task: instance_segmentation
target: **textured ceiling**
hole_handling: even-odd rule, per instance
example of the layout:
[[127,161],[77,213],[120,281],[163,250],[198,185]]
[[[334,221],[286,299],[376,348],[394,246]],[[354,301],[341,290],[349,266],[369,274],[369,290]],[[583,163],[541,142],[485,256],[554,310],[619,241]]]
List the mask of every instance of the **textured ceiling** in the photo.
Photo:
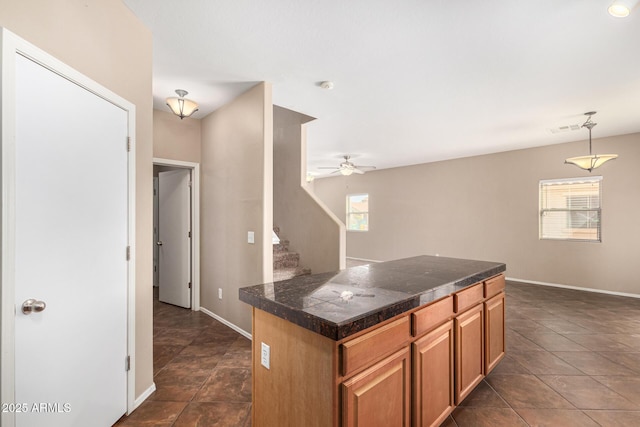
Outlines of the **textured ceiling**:
[[[201,105],[194,117],[202,118],[260,81],[273,83],[273,103],[317,118],[308,125],[308,163],[310,172],[318,166],[338,165],[343,154],[351,154],[355,163],[385,168],[586,139],[589,133],[584,129],[553,134],[549,129],[584,123],[584,112],[596,110],[594,138],[640,131],[640,6],[626,19],[612,18],[606,11],[612,0],[348,0],[188,0],[122,0],[153,32],[154,54],[153,84],[154,108],[165,110],[164,100],[179,88],[189,90],[189,97]],[[319,81],[333,80],[334,90],[320,89]]]

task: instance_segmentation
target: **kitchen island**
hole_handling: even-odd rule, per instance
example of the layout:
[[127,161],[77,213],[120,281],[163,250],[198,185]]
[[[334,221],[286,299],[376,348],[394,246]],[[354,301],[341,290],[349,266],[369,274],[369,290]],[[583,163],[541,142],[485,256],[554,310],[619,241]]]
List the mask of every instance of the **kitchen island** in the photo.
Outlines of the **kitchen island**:
[[253,399],[252,414],[253,426],[341,426],[438,425],[504,356],[504,264],[500,263],[428,256],[410,258],[355,267],[338,272],[312,275],[240,289],[240,299],[253,306]]

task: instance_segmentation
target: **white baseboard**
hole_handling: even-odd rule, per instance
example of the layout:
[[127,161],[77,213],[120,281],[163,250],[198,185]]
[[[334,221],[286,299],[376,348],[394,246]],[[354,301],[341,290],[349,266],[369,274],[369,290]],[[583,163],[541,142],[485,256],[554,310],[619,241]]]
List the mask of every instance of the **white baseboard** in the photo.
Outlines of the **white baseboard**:
[[131,410],[127,412],[127,415],[129,415],[147,399],[152,393],[156,391],[156,387],[155,383],[152,383],[150,387],[134,400],[134,406]]
[[234,324],[219,316],[204,307],[200,307],[200,311],[215,319],[220,322],[239,333],[247,338],[251,340],[252,338],[252,334],[242,329]]
[[355,261],[370,262],[377,263],[382,262],[382,261],[367,259],[351,257],[346,257],[346,259],[354,260]]
[[640,294],[627,293],[591,288],[579,287],[575,286],[552,283],[536,281],[515,278],[511,277],[507,277],[506,279],[512,281],[552,287],[555,287],[569,289],[582,291],[612,295],[635,298],[640,298]]

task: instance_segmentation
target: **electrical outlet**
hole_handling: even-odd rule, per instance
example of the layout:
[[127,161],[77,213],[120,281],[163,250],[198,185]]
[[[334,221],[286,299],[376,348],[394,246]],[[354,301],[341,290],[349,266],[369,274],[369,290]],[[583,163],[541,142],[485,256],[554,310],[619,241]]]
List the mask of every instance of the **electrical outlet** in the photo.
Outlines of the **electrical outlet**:
[[261,363],[266,369],[270,369],[270,346],[262,342],[261,345]]
[[255,242],[255,233],[252,231],[248,231],[248,243],[250,244],[254,244]]
[[222,288],[219,288],[218,291],[218,298],[221,299],[222,299]]

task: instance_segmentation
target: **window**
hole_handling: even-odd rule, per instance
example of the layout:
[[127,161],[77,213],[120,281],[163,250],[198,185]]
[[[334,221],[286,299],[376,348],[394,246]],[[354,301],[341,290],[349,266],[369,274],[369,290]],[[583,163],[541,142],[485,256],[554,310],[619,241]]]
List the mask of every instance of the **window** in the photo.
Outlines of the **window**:
[[346,222],[348,231],[368,231],[369,226],[369,222],[368,194],[355,194],[353,195],[347,195],[347,218]]
[[540,181],[540,218],[539,227],[541,239],[549,239],[590,241],[601,242],[601,188],[602,176],[597,177],[579,178],[556,180],[546,180]]

